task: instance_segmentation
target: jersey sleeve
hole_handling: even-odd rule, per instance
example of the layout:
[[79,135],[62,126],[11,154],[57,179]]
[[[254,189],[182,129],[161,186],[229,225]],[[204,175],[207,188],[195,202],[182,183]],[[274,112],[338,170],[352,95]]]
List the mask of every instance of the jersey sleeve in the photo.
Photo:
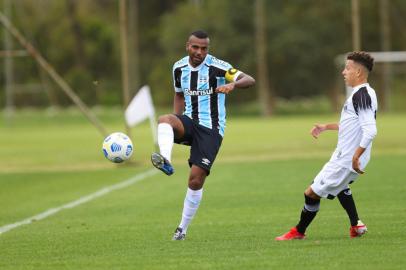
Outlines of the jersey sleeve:
[[211,65],[217,68],[218,70],[218,74],[216,74],[220,77],[224,77],[228,82],[234,82],[236,81],[238,77],[242,72],[233,67],[230,63],[227,62],[214,57],[212,57],[211,61]]
[[175,92],[179,93],[183,92],[181,86],[181,68],[179,67],[174,66],[173,71],[172,73],[173,77],[174,88]]
[[365,148],[367,148],[373,140],[377,134],[377,131],[375,117],[375,113],[371,110],[365,111],[361,110],[359,114],[359,121],[361,126],[362,132],[362,136],[360,144],[360,147]]
[[376,118],[377,104],[375,96],[371,96],[368,92],[366,88],[358,91],[357,95],[354,95],[353,102],[355,110],[358,116],[359,123],[361,127],[362,131],[362,135],[360,143],[360,147],[367,148],[371,143],[377,134],[376,122]]

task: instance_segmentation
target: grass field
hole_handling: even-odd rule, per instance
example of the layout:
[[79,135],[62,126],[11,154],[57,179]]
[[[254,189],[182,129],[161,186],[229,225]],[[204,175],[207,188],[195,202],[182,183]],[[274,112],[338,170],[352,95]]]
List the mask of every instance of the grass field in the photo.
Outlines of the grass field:
[[[279,117],[270,119],[230,117],[221,151],[206,184],[201,206],[189,229],[187,241],[175,242],[170,240],[174,229],[178,225],[186,189],[188,148],[176,145],[174,152],[175,175],[168,177],[159,173],[70,209],[65,209],[48,217],[0,234],[0,269],[344,269],[404,269],[406,265],[406,196],[405,176],[406,172],[406,115],[378,115],[378,135],[374,143],[372,159],[365,175],[361,176],[352,188],[361,218],[368,225],[369,233],[360,239],[349,239],[348,232],[349,224],[345,213],[337,201],[322,201],[320,212],[308,230],[306,240],[278,243],[273,239],[296,224],[303,202],[303,191],[329,157],[335,146],[337,135],[333,132],[324,134],[316,141],[308,133],[314,122],[337,121],[338,115],[325,116]],[[135,147],[134,159],[131,164],[117,166],[104,159],[101,150],[102,137],[75,110],[55,113],[26,111],[18,113],[9,125],[2,122],[0,128],[0,227],[17,222],[71,202],[109,186],[115,185],[151,170],[148,158],[153,149],[149,126],[145,124],[132,130]],[[110,131],[123,130],[120,113],[108,111],[98,113]]]

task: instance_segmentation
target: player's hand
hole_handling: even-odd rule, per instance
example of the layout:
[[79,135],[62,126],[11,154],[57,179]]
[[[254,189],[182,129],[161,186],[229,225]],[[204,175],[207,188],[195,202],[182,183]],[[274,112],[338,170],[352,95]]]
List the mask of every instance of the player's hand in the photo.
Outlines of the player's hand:
[[359,158],[358,158],[354,156],[352,160],[352,166],[354,170],[355,171],[359,174],[364,174],[364,170],[363,172],[360,168],[360,165]]
[[322,124],[315,124],[311,130],[310,132],[312,136],[316,139],[317,139],[321,132],[325,131],[326,129],[326,125]]
[[232,91],[235,87],[235,83],[233,82],[231,83],[230,83],[217,87],[215,91],[218,93],[222,93],[227,94]]

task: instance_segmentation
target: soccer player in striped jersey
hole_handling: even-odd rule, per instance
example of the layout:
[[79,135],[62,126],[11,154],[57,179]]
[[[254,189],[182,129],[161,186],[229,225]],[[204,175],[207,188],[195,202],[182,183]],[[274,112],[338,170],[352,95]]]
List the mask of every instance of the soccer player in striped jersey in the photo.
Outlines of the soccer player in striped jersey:
[[367,81],[369,73],[373,67],[373,59],[368,53],[362,52],[353,52],[348,54],[345,67],[342,74],[347,85],[353,89],[351,94],[346,101],[343,107],[339,124],[335,123],[325,124],[316,124],[310,132],[316,138],[323,132],[327,130],[338,130],[338,141],[337,146],[330,159],[316,177],[310,186],[304,192],[305,200],[304,207],[301,213],[299,223],[288,232],[276,238],[279,241],[297,239],[303,239],[307,228],[315,217],[319,209],[321,198],[333,199],[337,197],[350,218],[350,238],[362,236],[367,230],[367,226],[359,219],[355,203],[349,185],[356,180],[358,176],[364,173],[364,169],[369,161],[371,152],[372,142],[377,133],[376,124],[376,114],[378,107],[375,91],[371,88]]
[[160,153],[152,153],[151,160],[153,165],[168,175],[173,174],[174,170],[171,164],[171,154],[174,143],[191,145],[189,161],[190,171],[188,182],[188,187],[185,198],[181,221],[174,234],[173,240],[185,240],[188,227],[196,212],[202,199],[203,185],[209,173],[221,145],[225,130],[226,116],[225,102],[226,96],[236,88],[246,88],[255,84],[255,80],[250,76],[233,68],[229,63],[216,58],[208,53],[210,40],[206,32],[200,30],[192,33],[189,37],[186,46],[187,56],[176,62],[173,67],[173,77],[175,93],[173,107],[175,113],[160,116],[158,122],[158,142]]

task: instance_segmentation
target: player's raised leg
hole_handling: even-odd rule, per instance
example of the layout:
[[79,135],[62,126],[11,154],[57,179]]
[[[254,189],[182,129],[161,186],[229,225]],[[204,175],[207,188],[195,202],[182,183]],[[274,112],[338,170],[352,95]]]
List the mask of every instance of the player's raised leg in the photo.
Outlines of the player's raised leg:
[[175,231],[173,238],[173,240],[183,240],[185,239],[188,227],[196,213],[201,201],[203,192],[203,186],[205,179],[207,175],[207,171],[195,165],[192,165],[190,174],[188,187],[185,198],[181,221],[178,227]]
[[174,115],[164,115],[159,117],[158,124],[158,144],[160,153],[152,153],[151,158],[152,164],[157,168],[162,171],[166,174],[169,175],[173,174],[174,170],[171,164],[171,158],[172,150],[174,142],[174,134],[175,132],[181,136],[184,132],[184,128],[180,120]]
[[280,241],[298,239],[305,239],[305,232],[307,228],[310,224],[316,215],[319,209],[320,205],[320,197],[314,193],[311,187],[308,187],[305,192],[305,203],[303,208],[301,214],[299,222],[296,226],[292,228],[286,233],[280,236],[275,238],[275,240]]

